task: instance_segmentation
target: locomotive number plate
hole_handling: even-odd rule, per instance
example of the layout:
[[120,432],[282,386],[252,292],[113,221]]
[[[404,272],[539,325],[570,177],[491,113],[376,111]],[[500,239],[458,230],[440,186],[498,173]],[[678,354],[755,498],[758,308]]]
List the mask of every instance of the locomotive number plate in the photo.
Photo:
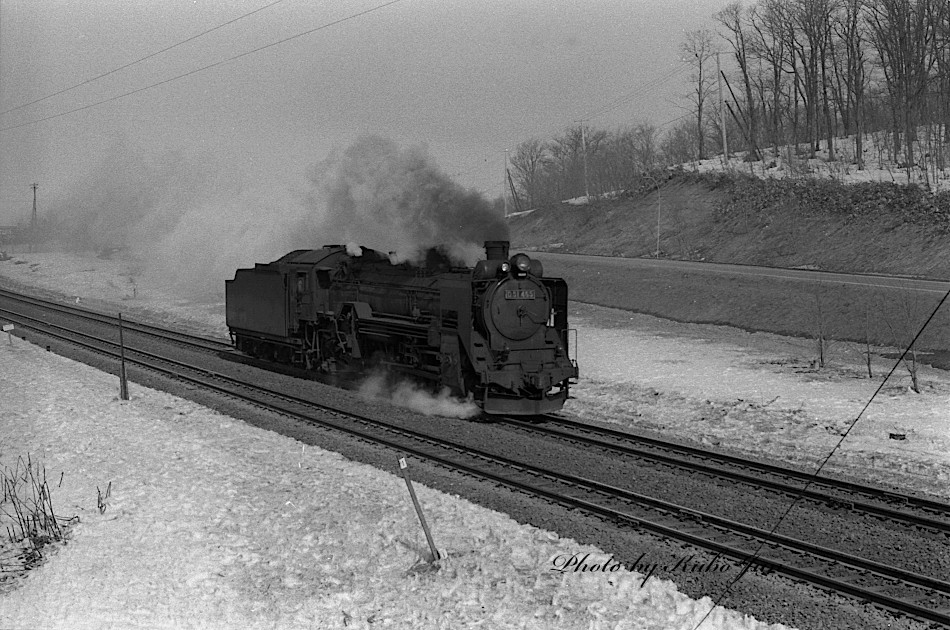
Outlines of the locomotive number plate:
[[505,290],[505,299],[512,300],[532,300],[536,298],[535,291],[534,289],[523,289],[519,290]]

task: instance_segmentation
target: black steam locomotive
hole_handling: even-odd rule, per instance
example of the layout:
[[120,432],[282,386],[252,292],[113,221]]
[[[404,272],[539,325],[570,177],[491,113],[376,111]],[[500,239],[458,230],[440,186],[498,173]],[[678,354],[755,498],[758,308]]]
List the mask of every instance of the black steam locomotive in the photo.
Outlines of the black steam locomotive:
[[273,262],[237,270],[234,279],[226,281],[226,319],[235,348],[247,355],[328,373],[359,373],[378,367],[410,374],[464,397],[470,396],[488,414],[538,414],[561,409],[579,369],[568,353],[567,284],[560,278],[544,278],[541,262],[520,253],[508,258],[508,241],[490,241],[485,243],[486,257],[471,268],[454,266],[440,249],[429,250],[424,264],[393,264],[387,256],[370,249],[353,250],[337,245],[315,250],[296,250]]

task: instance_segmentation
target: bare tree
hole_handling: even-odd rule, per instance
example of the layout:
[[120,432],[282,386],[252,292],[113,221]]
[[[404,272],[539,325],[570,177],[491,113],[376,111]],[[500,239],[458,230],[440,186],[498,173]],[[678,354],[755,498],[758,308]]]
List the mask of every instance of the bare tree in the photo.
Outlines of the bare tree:
[[818,368],[824,368],[828,360],[830,348],[836,343],[833,338],[838,332],[833,327],[829,329],[829,323],[834,319],[826,312],[825,305],[825,285],[820,281],[813,286],[813,294],[815,301],[815,337],[817,356],[816,363]]
[[742,78],[746,99],[744,116],[749,146],[749,156],[751,160],[757,157],[756,139],[758,135],[757,130],[751,70],[750,47],[748,43],[748,26],[746,22],[746,13],[740,1],[735,0],[713,16],[727,31],[726,39],[730,44]]
[[891,99],[895,154],[903,147],[905,165],[910,178],[915,160],[913,144],[916,138],[916,128],[920,121],[929,79],[938,57],[938,35],[948,15],[947,0],[868,0],[865,6],[871,39],[878,53]]
[[696,127],[692,121],[684,120],[674,126],[665,134],[660,143],[660,148],[664,162],[667,166],[681,164],[691,161],[696,155],[695,151],[698,141],[696,137]]
[[[826,127],[831,127],[831,116],[827,104],[827,59],[833,0],[789,0],[787,14],[793,27],[793,35],[790,41],[797,60],[796,67],[801,69],[800,93],[805,109],[807,139],[810,144],[809,154],[814,158],[819,142],[820,134],[819,114],[823,114]],[[833,152],[831,128],[828,132],[829,152]]]
[[833,24],[834,31],[841,44],[839,48],[841,52],[833,55],[834,69],[844,86],[840,100],[845,133],[855,136],[855,155],[858,170],[864,170],[863,137],[865,132],[864,109],[865,96],[869,79],[866,54],[866,28],[861,16],[863,0],[842,0],[841,11],[836,14]]
[[606,131],[592,129],[585,125],[577,125],[570,128],[561,136],[555,137],[549,145],[549,149],[552,159],[552,166],[556,171],[561,192],[560,198],[575,197],[585,194],[589,180],[585,181],[585,159],[588,165],[588,179],[590,175],[590,165],[594,158],[602,149],[607,135]]
[[911,379],[911,389],[916,393],[921,393],[919,378],[920,363],[918,359],[918,349],[915,344],[921,325],[927,318],[922,312],[922,307],[916,293],[911,296],[906,296],[902,299],[898,299],[894,309],[895,313],[889,313],[885,303],[883,309],[883,318],[887,327],[890,331],[894,346],[902,355],[904,365]]
[[784,132],[783,121],[786,116],[788,107],[786,94],[787,88],[785,75],[792,72],[787,69],[794,66],[794,61],[791,56],[787,0],[764,0],[753,8],[750,15],[750,25],[755,35],[752,42],[752,51],[762,64],[760,98],[763,111],[763,120],[769,125],[768,136],[773,145],[774,153],[778,154],[780,144],[784,144],[788,141]]
[[549,159],[545,143],[539,139],[533,138],[520,143],[517,147],[509,161],[514,172],[514,178],[525,196],[529,208],[533,208],[543,201],[548,201],[543,193],[544,172]]
[[696,118],[696,137],[698,144],[698,159],[705,159],[706,155],[705,141],[707,124],[704,117],[707,100],[715,86],[716,75],[708,70],[708,63],[715,53],[714,46],[714,36],[712,32],[706,29],[686,32],[686,39],[681,46],[681,51],[684,56],[684,61],[690,64],[693,69],[690,79],[691,89],[687,97],[693,106]]

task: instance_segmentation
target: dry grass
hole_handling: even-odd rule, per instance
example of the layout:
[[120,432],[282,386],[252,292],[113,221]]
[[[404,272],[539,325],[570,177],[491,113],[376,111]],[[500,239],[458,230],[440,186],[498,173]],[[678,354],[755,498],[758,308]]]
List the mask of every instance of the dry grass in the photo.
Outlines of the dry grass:
[[2,495],[0,502],[0,580],[0,592],[11,585],[15,579],[41,563],[50,550],[50,545],[66,541],[68,526],[79,517],[63,518],[56,515],[53,505],[45,468],[28,456],[18,458],[13,466],[4,466],[0,480]]

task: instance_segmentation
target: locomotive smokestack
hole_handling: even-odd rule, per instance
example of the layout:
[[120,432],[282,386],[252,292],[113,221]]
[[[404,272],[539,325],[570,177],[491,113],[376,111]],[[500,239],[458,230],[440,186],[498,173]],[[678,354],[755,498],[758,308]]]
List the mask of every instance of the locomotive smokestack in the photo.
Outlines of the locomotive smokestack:
[[487,260],[507,260],[509,251],[509,241],[501,240],[494,240],[490,241],[485,241],[485,248]]

